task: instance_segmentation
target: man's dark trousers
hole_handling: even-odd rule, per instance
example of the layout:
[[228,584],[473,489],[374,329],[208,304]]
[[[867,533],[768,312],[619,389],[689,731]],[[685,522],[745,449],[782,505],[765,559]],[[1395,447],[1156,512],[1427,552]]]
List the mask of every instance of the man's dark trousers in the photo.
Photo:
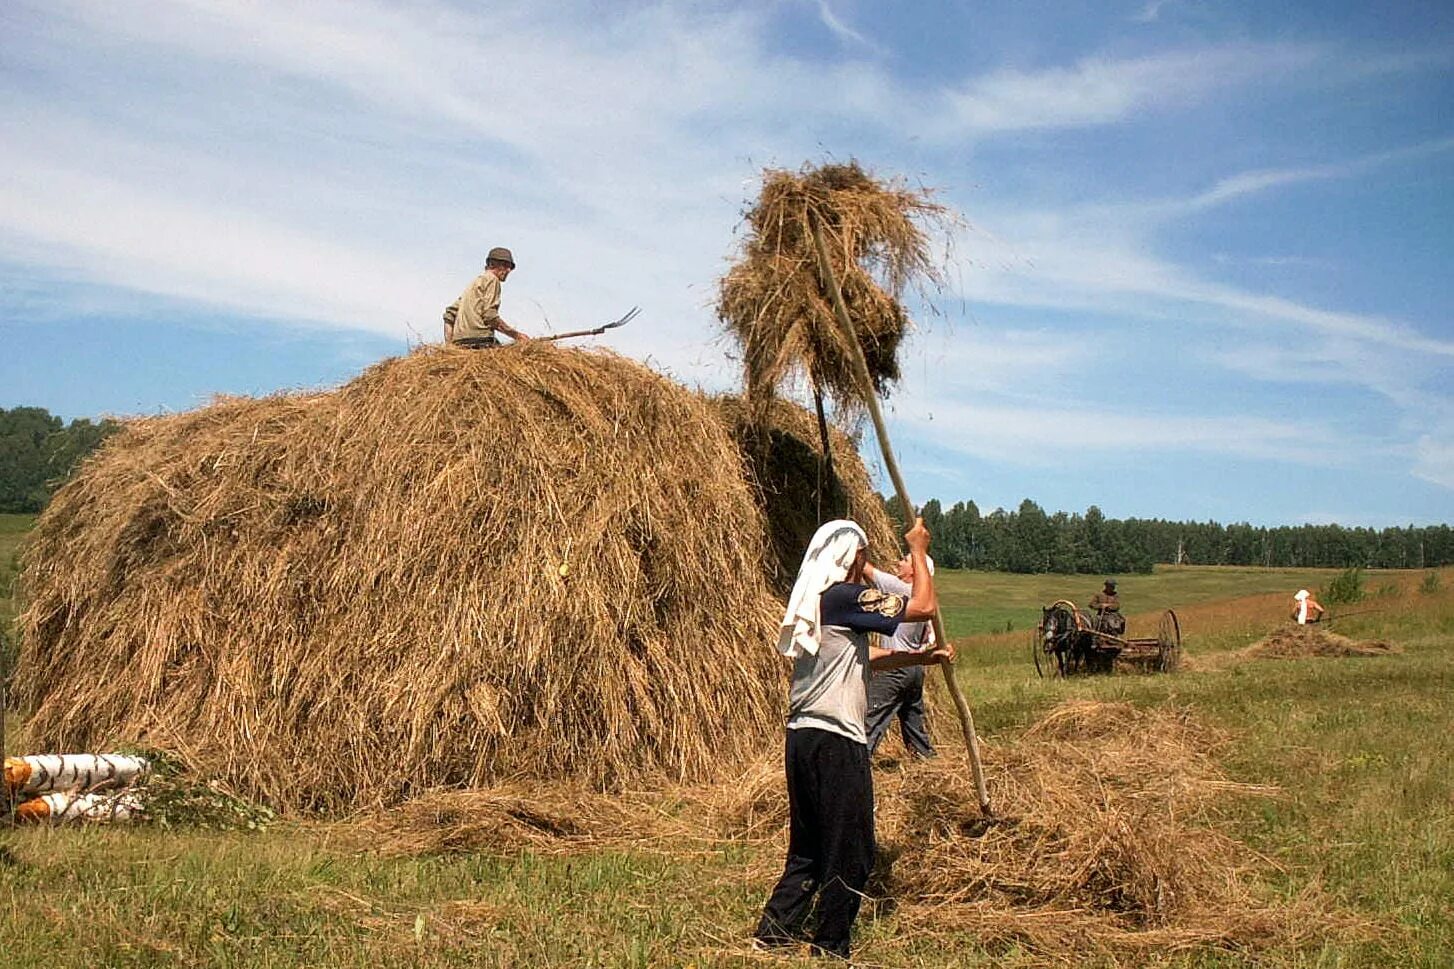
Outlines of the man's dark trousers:
[[768,944],[783,944],[802,937],[815,894],[818,900],[818,927],[811,940],[816,950],[847,957],[851,931],[874,860],[873,803],[868,747],[833,732],[811,728],[787,730],[785,762],[790,810],[790,839],[785,869],[766,906],[755,935]]
[[925,666],[909,666],[874,673],[868,687],[866,724],[870,754],[875,750],[886,734],[895,716],[899,718],[903,742],[906,749],[921,757],[932,757],[936,755],[925,726],[924,690]]

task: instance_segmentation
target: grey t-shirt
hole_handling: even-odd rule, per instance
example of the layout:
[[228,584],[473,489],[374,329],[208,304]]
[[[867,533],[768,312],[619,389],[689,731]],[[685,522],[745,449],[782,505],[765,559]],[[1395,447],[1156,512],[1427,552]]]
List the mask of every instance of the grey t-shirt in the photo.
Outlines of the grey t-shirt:
[[837,583],[823,593],[820,600],[820,648],[816,655],[800,654],[795,661],[789,699],[788,729],[814,728],[829,731],[866,745],[867,683],[870,675],[868,634],[893,635],[907,605],[907,597],[856,584]]
[[[925,621],[901,622],[893,635],[882,637],[882,647],[891,651],[917,651],[934,642],[934,637],[931,623]],[[911,598],[912,590],[911,586],[896,576],[875,568],[872,580],[875,587],[884,592],[902,596],[906,601]]]

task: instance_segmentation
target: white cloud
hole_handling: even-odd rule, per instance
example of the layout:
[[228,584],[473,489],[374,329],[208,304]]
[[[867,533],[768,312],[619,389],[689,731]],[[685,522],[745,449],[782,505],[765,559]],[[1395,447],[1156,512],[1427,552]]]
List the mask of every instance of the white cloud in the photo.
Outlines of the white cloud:
[[1413,474],[1417,477],[1440,486],[1454,490],[1454,437],[1449,434],[1447,424],[1441,433],[1423,435],[1416,441]]
[[972,79],[945,96],[947,110],[937,129],[941,137],[957,137],[970,133],[1100,125],[1122,120],[1139,111],[1197,102],[1215,89],[1231,87],[1307,66],[1319,57],[1317,48],[1291,45],[1241,45],[1166,53],[1131,59],[1086,58],[1069,67],[1029,70],[1011,69]]
[[[1225,45],[998,70],[941,84],[904,79],[877,62],[808,63],[780,52],[768,3],[716,12],[693,4],[619,7],[602,17],[592,6],[493,2],[486,17],[428,0],[402,5],[362,0],[285,5],[235,0],[157,0],[128,4],[126,16],[94,0],[31,5],[22,49],[30,69],[52,71],[57,92],[0,75],[0,254],[95,281],[264,314],[436,338],[439,309],[463,287],[488,245],[510,243],[522,265],[505,290],[505,315],[527,330],[574,328],[643,304],[643,318],[611,336],[611,345],[692,379],[723,385],[735,369],[713,342],[712,291],[754,167],[793,164],[841,144],[892,160],[908,138],[921,138],[946,166],[972,145],[1004,133],[1117,124],[1314,68],[1337,69],[1328,48],[1297,44]],[[1454,148],[1448,139],[1343,162],[1242,172],[1179,199],[976,212],[982,229],[962,241],[964,292],[972,302],[1107,313],[1206,332],[1263,329],[1322,337],[1335,378],[1389,396],[1410,412],[1404,441],[1423,434],[1419,472],[1443,481],[1447,452],[1394,385],[1415,357],[1429,383],[1454,343],[1387,316],[1315,306],[1210,280],[1160,255],[1156,232],[1171,221],[1287,186],[1365,174],[1383,165]],[[1000,460],[1024,434],[1083,430],[1103,418],[1126,430],[1125,447],[1183,449],[1284,459],[1304,446],[1280,420],[1152,417],[1044,406],[1046,386],[1070,387],[1091,356],[1053,331],[996,327],[925,333],[904,369],[955,374],[947,409],[935,401],[936,428],[988,416],[1012,431],[967,434],[963,445]],[[825,27],[846,42],[864,40],[825,0],[814,0]],[[909,420],[932,405],[906,394],[899,410]],[[1380,71],[1421,69],[1407,59]],[[971,413],[965,399],[991,400]]]
[[1171,0],[1150,0],[1130,19],[1135,23],[1152,23],[1158,20],[1163,9],[1171,4]]
[[829,31],[841,40],[871,49],[875,46],[862,34],[849,26],[835,13],[827,0],[815,0],[820,20]]
[[[1351,442],[1325,426],[1305,421],[1282,421],[1256,417],[1198,416],[1123,412],[1087,406],[1053,407],[957,402],[942,402],[931,418],[913,414],[902,420],[933,436],[938,444],[984,460],[1032,466],[1062,466],[1067,447],[1088,461],[1151,452],[1192,452],[1321,466],[1344,463],[1339,457]],[[1379,449],[1370,442],[1359,442],[1370,445],[1362,452],[1365,457]]]
[[1353,177],[1389,164],[1450,152],[1454,147],[1454,138],[1441,138],[1393,150],[1379,152],[1337,163],[1296,168],[1269,169],[1245,172],[1223,179],[1206,191],[1190,198],[1167,204],[1170,214],[1188,214],[1279,187],[1311,181],[1338,179]]

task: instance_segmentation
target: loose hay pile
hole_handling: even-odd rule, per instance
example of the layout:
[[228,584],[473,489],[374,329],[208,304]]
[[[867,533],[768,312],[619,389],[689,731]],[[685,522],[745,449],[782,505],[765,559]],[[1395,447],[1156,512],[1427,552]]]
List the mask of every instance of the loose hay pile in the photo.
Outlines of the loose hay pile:
[[873,177],[854,161],[808,167],[798,172],[767,170],[757,203],[745,214],[749,232],[740,258],[720,282],[717,314],[743,347],[746,397],[756,405],[772,397],[777,386],[799,372],[850,412],[861,408],[863,392],[853,367],[849,339],[837,321],[820,275],[808,221],[810,211],[819,220],[844,300],[853,318],[877,393],[883,393],[900,376],[896,352],[910,322],[899,299],[908,284],[939,285],[941,280],[925,226],[946,223],[949,213],[923,190]]
[[1378,640],[1357,640],[1311,626],[1291,626],[1282,628],[1240,652],[1243,657],[1252,658],[1294,659],[1299,658],[1377,656],[1400,652],[1398,648],[1389,642]]
[[219,402],[190,413],[135,421],[88,462],[42,514],[24,554],[21,692],[34,711],[29,738],[40,746],[79,750],[126,742],[164,749],[240,794],[291,809],[333,810],[441,785],[486,785],[508,777],[562,778],[600,787],[651,774],[683,780],[717,776],[768,746],[780,725],[783,674],[770,643],[778,608],[764,590],[763,522],[734,441],[709,401],[622,357],[537,346],[496,351],[425,350],[380,364],[334,393]]
[[773,587],[784,596],[790,589],[808,543],[822,521],[845,516],[862,524],[869,538],[872,559],[887,564],[901,555],[900,542],[851,440],[840,431],[831,430],[831,446],[834,453],[833,475],[823,483],[821,514],[819,507],[819,476],[828,476],[815,418],[805,409],[781,398],[753,409],[739,397],[723,396],[714,401],[738,444],[765,513],[769,545],[768,562]]
[[[1197,723],[1185,711],[1139,710],[1125,704],[1072,701],[1059,706],[1012,744],[987,746],[985,754],[1000,820],[984,822],[962,754],[875,773],[876,813],[882,867],[870,889],[869,908],[890,901],[910,940],[948,931],[970,931],[987,944],[1026,947],[1051,961],[1093,951],[1111,954],[1213,947],[1249,948],[1295,944],[1358,926],[1312,897],[1281,903],[1257,895],[1253,876],[1266,862],[1216,826],[1222,808],[1233,798],[1276,796],[1276,790],[1231,781],[1214,759],[1225,738]],[[608,847],[669,852],[711,847],[717,839],[757,842],[764,856],[744,877],[770,887],[788,815],[780,762],[773,758],[725,784],[619,797],[577,793],[509,791],[501,799],[472,793],[442,794],[362,822],[359,841],[383,852],[500,849],[590,850]],[[522,819],[517,810],[524,803],[535,813]]]

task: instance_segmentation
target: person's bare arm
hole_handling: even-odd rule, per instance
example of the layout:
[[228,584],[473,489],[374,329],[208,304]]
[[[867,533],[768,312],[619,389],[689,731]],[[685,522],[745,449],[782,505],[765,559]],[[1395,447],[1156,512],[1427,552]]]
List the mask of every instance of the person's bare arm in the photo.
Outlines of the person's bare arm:
[[509,325],[501,318],[497,317],[494,324],[494,328],[498,331],[503,332],[513,340],[519,342],[529,341],[531,337],[524,333],[515,329]]
[[914,572],[910,599],[901,621],[924,621],[932,619],[938,611],[937,598],[933,578],[928,567],[927,556],[930,540],[930,534],[923,524],[922,518],[916,518],[913,526],[904,536],[910,551]]
[[870,646],[870,667],[873,671],[878,672],[919,665],[926,666],[939,662],[952,663],[955,655],[953,643],[947,643],[942,647],[936,647],[913,651],[894,651],[875,646]]

